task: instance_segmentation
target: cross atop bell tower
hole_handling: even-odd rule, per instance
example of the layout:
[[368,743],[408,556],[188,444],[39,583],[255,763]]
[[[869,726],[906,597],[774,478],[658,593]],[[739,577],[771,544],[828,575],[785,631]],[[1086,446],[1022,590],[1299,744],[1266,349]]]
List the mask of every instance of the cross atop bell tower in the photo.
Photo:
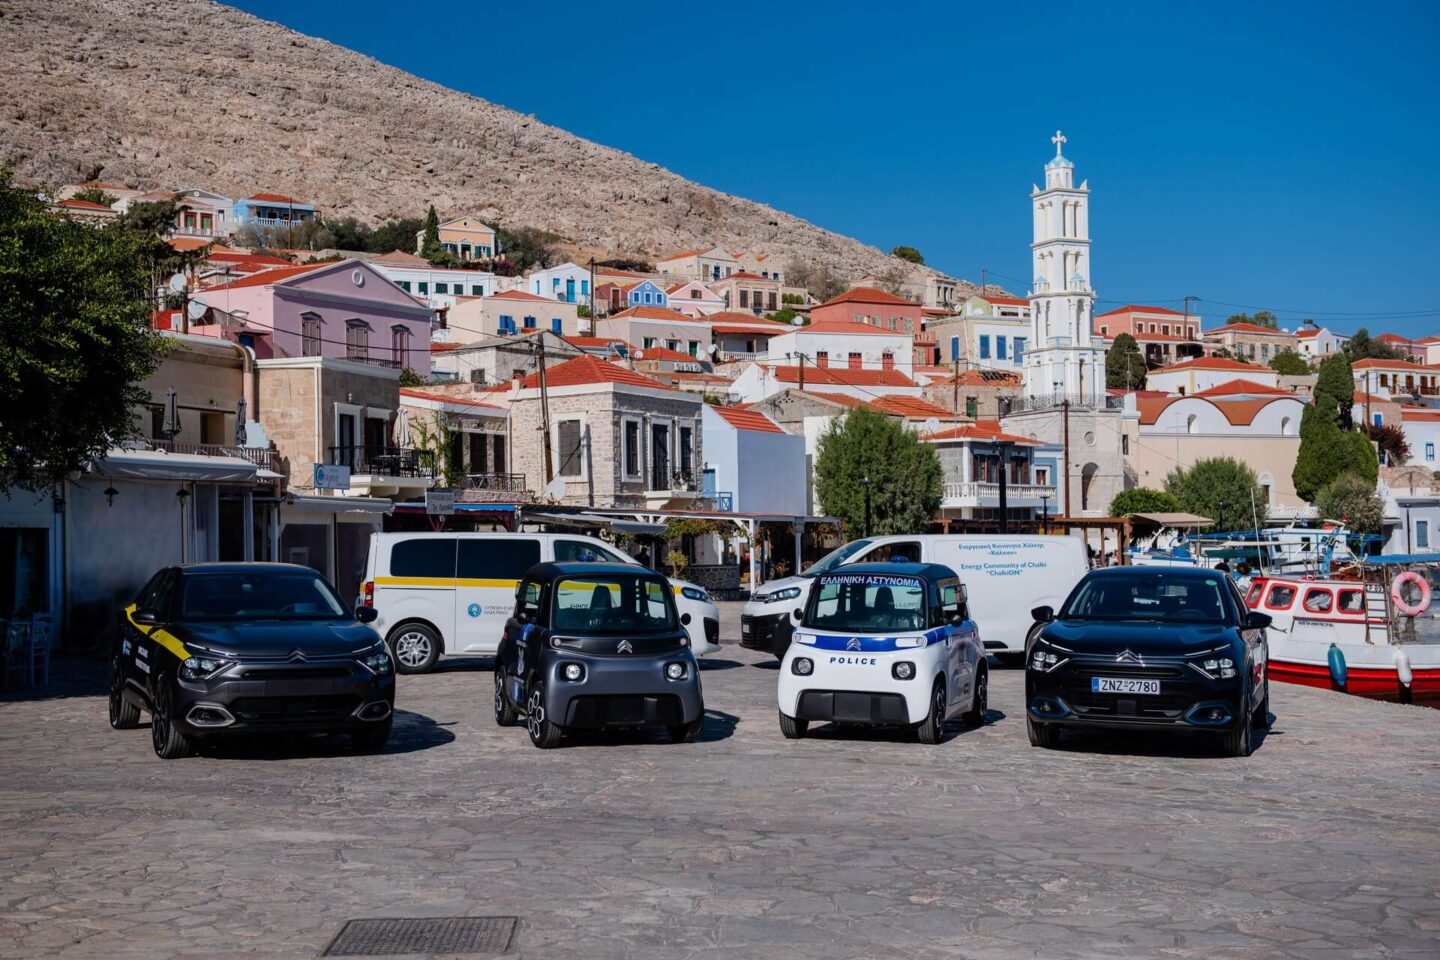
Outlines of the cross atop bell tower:
[[1056,145],[1056,157],[1062,157],[1062,147],[1064,143],[1068,142],[1068,137],[1067,139],[1059,129],[1055,134],[1050,141]]

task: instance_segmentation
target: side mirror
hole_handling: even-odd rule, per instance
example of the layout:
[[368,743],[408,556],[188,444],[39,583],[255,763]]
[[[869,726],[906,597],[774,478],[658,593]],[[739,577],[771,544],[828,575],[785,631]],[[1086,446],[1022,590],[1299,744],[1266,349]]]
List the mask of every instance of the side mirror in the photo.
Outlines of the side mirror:
[[133,614],[133,621],[138,624],[147,625],[156,625],[161,622],[156,610],[147,608],[138,610]]
[[948,619],[948,625],[956,627],[961,626],[966,618],[962,613],[954,613]]
[[1244,621],[1245,628],[1250,629],[1264,629],[1269,627],[1273,623],[1273,619],[1270,615],[1255,611],[1251,611],[1246,614]]
[[1032,609],[1032,618],[1037,622],[1047,623],[1052,622],[1055,618],[1055,614],[1053,608],[1047,605],[1043,605]]
[[690,613],[686,612],[681,614],[680,619],[680,624],[687,626],[692,622],[692,617]]
[[361,606],[355,610],[355,617],[360,623],[367,624],[375,622],[378,617],[378,611],[375,607]]
[[525,624],[530,622],[530,616],[523,610],[518,610],[514,616],[518,623]]
[[804,613],[802,609],[797,608],[792,611],[793,620],[797,621],[802,621]]

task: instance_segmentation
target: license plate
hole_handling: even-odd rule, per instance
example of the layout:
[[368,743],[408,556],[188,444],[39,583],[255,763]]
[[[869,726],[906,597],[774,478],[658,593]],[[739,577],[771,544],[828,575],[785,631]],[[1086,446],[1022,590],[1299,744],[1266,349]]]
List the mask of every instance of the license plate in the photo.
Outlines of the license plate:
[[1123,678],[1091,677],[1091,692],[1142,695],[1158,695],[1160,691],[1160,681],[1143,679]]
[[751,632],[751,625],[747,623],[741,625],[742,634],[743,633],[747,634]]

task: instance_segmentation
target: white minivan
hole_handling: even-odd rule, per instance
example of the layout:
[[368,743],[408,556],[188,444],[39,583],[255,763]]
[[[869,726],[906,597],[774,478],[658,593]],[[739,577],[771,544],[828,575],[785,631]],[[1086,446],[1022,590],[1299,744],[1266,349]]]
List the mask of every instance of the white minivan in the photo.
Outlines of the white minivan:
[[815,563],[801,575],[763,583],[741,611],[741,646],[769,651],[782,659],[791,641],[794,609],[803,609],[815,578],[840,566],[864,562],[916,562],[942,564],[956,571],[967,589],[971,616],[978,625],[987,650],[1009,660],[1023,657],[1027,636],[1033,624],[1030,612],[1035,606],[1048,605],[1057,609],[1089,568],[1084,540],[1073,536],[941,534],[875,537],[849,542]]
[[[591,536],[551,533],[373,533],[359,602],[378,611],[373,627],[388,641],[400,673],[424,673],[443,655],[489,656],[496,652],[507,618],[514,612],[517,584],[528,569],[541,562],[590,562],[639,564],[633,557]],[[701,656],[718,651],[719,613],[704,588],[671,578],[677,612],[691,614],[687,630],[693,655]]]

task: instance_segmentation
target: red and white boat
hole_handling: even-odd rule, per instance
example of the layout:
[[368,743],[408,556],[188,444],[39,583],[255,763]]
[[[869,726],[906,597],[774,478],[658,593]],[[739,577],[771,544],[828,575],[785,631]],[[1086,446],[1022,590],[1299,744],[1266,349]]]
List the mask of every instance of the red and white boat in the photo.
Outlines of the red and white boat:
[[[1343,691],[1360,696],[1393,701],[1435,704],[1440,701],[1440,642],[1415,641],[1415,620],[1402,612],[1399,603],[1424,613],[1429,601],[1428,582],[1423,593],[1424,607],[1402,594],[1398,605],[1391,586],[1383,581],[1266,576],[1254,578],[1246,594],[1247,607],[1274,618],[1268,636],[1270,678],[1274,680]],[[1420,579],[1411,574],[1410,583]]]

